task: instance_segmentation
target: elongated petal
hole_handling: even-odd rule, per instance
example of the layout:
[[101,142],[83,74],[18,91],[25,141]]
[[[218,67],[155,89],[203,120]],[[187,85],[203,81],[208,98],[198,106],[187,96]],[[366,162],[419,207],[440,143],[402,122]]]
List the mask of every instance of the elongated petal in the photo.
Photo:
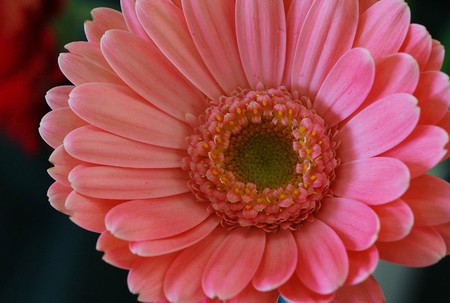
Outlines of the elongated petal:
[[450,85],[449,76],[444,73],[436,71],[429,71],[425,72],[422,72],[420,78],[417,88],[414,94],[419,101],[419,105],[421,108],[421,114],[419,122],[421,124],[436,124],[443,118],[450,105]]
[[56,149],[59,146],[63,144],[64,137],[73,130],[79,127],[88,124],[76,115],[71,109],[67,107],[62,107],[51,111],[45,115],[42,119],[40,123],[39,132],[41,136],[47,144]]
[[48,169],[49,175],[56,181],[67,186],[71,186],[71,185],[68,179],[68,176],[71,170],[77,166],[82,163],[82,162],[75,158],[74,158],[67,153],[63,145],[62,145],[57,148],[53,152],[48,160],[55,166]]
[[396,54],[389,55],[379,60],[376,64],[376,71],[374,83],[370,92],[363,104],[360,110],[368,106],[377,100],[396,93],[405,93],[412,94],[415,90],[419,81],[420,73],[419,67],[415,59],[410,55],[403,53],[394,53]]
[[232,298],[241,292],[252,279],[259,266],[264,250],[266,235],[262,229],[250,229],[238,228],[233,230],[216,250],[210,258],[204,272],[202,282],[202,286],[207,296],[212,298],[217,297],[222,300]]
[[336,180],[332,187],[333,192],[338,196],[362,201],[368,204],[376,205],[392,201],[400,197],[408,188],[410,178],[408,168],[401,161],[391,158],[378,157],[353,161],[342,164],[336,171]]
[[314,0],[305,0],[303,1],[292,1],[288,8],[285,2],[285,8],[288,9],[286,20],[286,29],[287,33],[286,46],[286,58],[285,69],[283,79],[283,84],[289,87],[291,83],[294,55],[297,47],[297,43],[300,32],[302,28],[308,12]]
[[345,285],[355,285],[360,283],[368,278],[375,270],[379,260],[379,254],[375,244],[368,249],[363,251],[348,251],[349,263],[349,274]]
[[317,112],[327,123],[328,127],[333,127],[354,112],[365,99],[371,89],[375,75],[375,64],[370,54],[367,50],[360,48],[356,48],[347,52],[336,64],[325,79],[317,94],[313,107]]
[[141,241],[168,237],[182,233],[196,226],[206,219],[210,215],[206,210],[205,205],[196,201],[192,194],[187,194],[155,199],[139,200],[130,201],[117,206],[110,211],[106,218],[106,226],[116,237],[131,241]]
[[372,275],[365,281],[357,285],[353,285],[345,286],[338,291],[332,303],[377,303],[386,302],[383,292],[381,288]]
[[447,255],[450,255],[450,222],[447,223],[435,226],[434,227],[434,228],[441,236],[445,242],[447,251],[446,252]]
[[402,265],[413,267],[419,267],[428,266],[436,263],[446,255],[446,245],[443,239],[435,229],[431,227],[414,227],[408,236],[398,241],[392,242],[379,242],[377,246],[379,250],[380,256],[384,260]]
[[105,83],[90,83],[84,85],[78,86],[71,92],[69,103],[72,109],[85,120],[98,127],[118,135],[142,142],[166,147],[181,148],[185,146],[185,138],[192,132],[187,125],[164,113],[152,106],[129,89],[123,86]]
[[293,61],[292,80],[292,88],[303,94],[308,96],[313,99],[326,76],[339,58],[351,48],[354,38],[358,21],[358,4],[356,0],[331,1],[324,0],[320,0],[313,3],[307,15],[299,36]]
[[200,241],[211,233],[216,228],[220,221],[218,216],[210,216],[198,225],[187,231],[170,237],[134,242],[130,242],[130,248],[132,252],[140,256],[149,257],[166,254],[184,249]]
[[332,228],[338,235],[348,250],[364,250],[370,247],[376,240],[380,224],[378,218],[373,210],[368,206],[361,202],[354,200],[342,198],[328,198],[323,200],[322,206],[317,216],[322,221]]
[[329,302],[334,297],[334,293],[324,295],[314,292],[304,285],[300,280],[297,275],[293,275],[286,283],[279,287],[279,291],[283,298],[293,303],[303,303],[307,302],[312,303],[325,303]]
[[417,101],[413,96],[406,94],[395,94],[386,97],[374,103],[360,112],[347,123],[337,134],[336,140],[342,142],[337,152],[341,160],[345,162],[351,160],[368,158],[379,154],[386,151],[395,146],[405,139],[414,129],[419,119],[419,109],[416,105]]
[[243,88],[248,86],[240,59],[237,43],[235,29],[235,5],[234,1],[220,1],[199,0],[195,1],[183,1],[183,9],[191,36],[195,43],[200,54],[211,73],[226,93],[235,90],[240,87]]
[[71,213],[71,220],[81,227],[90,231],[101,233],[106,230],[105,221],[106,214],[114,207],[122,203],[124,201],[99,199],[87,197],[79,194],[74,191],[68,196],[66,203],[66,207]]
[[242,302],[251,303],[272,303],[277,302],[278,296],[278,291],[263,292],[256,290],[250,283],[246,288],[235,297],[232,298],[225,301],[225,303],[238,303]]
[[348,257],[344,245],[332,228],[321,221],[317,219],[313,222],[309,222],[301,229],[294,232],[294,236],[296,240],[298,248],[298,262],[296,271],[297,275],[304,285],[313,291],[322,294],[330,294],[343,285],[347,277],[349,268],[348,261]]
[[228,234],[229,233],[222,228],[217,228],[213,233],[202,241],[182,251],[172,264],[167,272],[164,281],[164,290],[167,297],[171,302],[177,302],[196,303],[201,301],[206,296],[203,291],[202,286],[202,277],[206,266],[215,250],[220,246]]
[[58,59],[59,66],[61,70],[66,77],[69,81],[76,85],[80,85],[85,83],[94,82],[102,82],[111,83],[122,84],[123,82],[116,74],[100,65],[88,60],[84,57],[82,55],[69,53],[61,53]]
[[188,192],[187,182],[185,173],[180,169],[140,169],[122,168],[105,166],[79,165],[69,173],[69,180],[73,188],[80,193],[91,197],[107,199],[143,199],[169,196]]
[[125,269],[130,269],[132,265],[139,257],[131,253],[129,249],[129,242],[119,239],[115,237],[108,231],[104,231],[100,236],[97,241],[96,249],[104,252],[102,259],[108,263],[120,268]]
[[375,205],[371,207],[377,214],[380,220],[380,231],[378,237],[379,241],[387,242],[396,241],[401,239],[408,235],[412,228],[414,223],[414,215],[410,207],[401,199],[398,199],[392,202],[380,205]]
[[267,291],[275,289],[287,281],[291,277],[295,270],[297,263],[297,246],[294,238],[292,235],[291,231],[281,231],[276,233],[267,235],[266,244],[263,257],[260,265],[252,281],[254,287],[260,291]]
[[241,59],[247,79],[253,89],[260,82],[270,87],[277,87],[281,84],[284,68],[286,45],[286,26],[284,9],[282,0],[238,0],[236,3],[236,30],[237,38]]
[[411,178],[414,178],[423,174],[442,160],[446,153],[445,147],[449,140],[448,133],[440,127],[429,125],[418,125],[406,139],[394,148],[382,154],[382,156],[397,158],[407,165],[411,174]]
[[63,184],[58,182],[54,182],[49,188],[47,194],[50,203],[52,207],[61,212],[65,214],[70,215],[70,211],[65,207],[65,203],[68,196],[72,191],[72,188]]
[[411,208],[414,214],[415,225],[422,226],[436,225],[445,223],[450,221],[450,204],[449,200],[450,194],[450,184],[446,181],[431,175],[424,174],[424,175],[411,180],[410,189],[401,197]]
[[370,7],[360,16],[357,33],[355,38],[354,47],[363,47],[369,50],[376,60],[393,53],[399,50],[405,38],[408,31],[410,19],[410,12],[406,3],[401,0],[381,0]]
[[107,30],[112,29],[119,29],[126,30],[127,26],[121,13],[115,10],[108,8],[94,8],[91,12],[94,21],[86,21],[84,25],[85,25],[85,31],[87,39],[91,43],[98,44],[102,36]]
[[204,63],[189,33],[182,11],[168,0],[139,0],[136,5],[137,15],[146,32],[165,55],[181,72],[187,78],[206,95],[213,100],[222,95],[222,90],[211,75]]
[[47,102],[47,103],[52,110],[56,110],[56,109],[65,107],[69,107],[68,103],[69,97],[70,92],[73,90],[74,86],[70,85],[66,85],[62,86],[58,86],[51,89],[46,93],[45,98]]
[[[155,106],[168,114],[181,120],[186,120],[186,114],[198,116],[206,107],[206,101],[204,96],[188,81],[179,72],[156,47],[146,40],[141,39],[130,33],[122,31],[110,31],[103,36],[101,43],[101,48],[103,53],[112,67],[131,88],[148,101]],[[123,58],[129,58],[124,61]]]
[[444,59],[444,57],[445,51],[443,46],[439,41],[432,39],[432,48],[429,59],[425,68],[425,70],[434,70],[438,71],[441,69]]
[[138,295],[138,300],[142,302],[161,302],[165,301],[165,296],[163,288],[163,283],[165,274],[177,255],[176,252],[175,254],[165,255],[157,257],[147,258],[139,258],[133,263],[128,276],[128,286],[131,292]]
[[123,17],[127,26],[128,30],[138,36],[149,41],[149,43],[150,43],[154,44],[148,36],[144,29],[140,23],[136,13],[136,0],[120,0],[121,12],[122,10]]
[[64,138],[64,146],[68,153],[74,157],[81,160],[92,163],[113,166],[141,168],[172,168],[181,167],[181,162],[186,153],[182,150],[166,148],[147,144],[135,141],[106,132],[93,126],[84,126],[73,131]]
[[401,48],[400,47],[400,52],[410,53],[417,61],[419,65],[421,70],[426,70],[426,66],[430,56],[432,48],[432,41],[431,36],[428,32],[424,26],[417,24],[410,24],[408,32]]

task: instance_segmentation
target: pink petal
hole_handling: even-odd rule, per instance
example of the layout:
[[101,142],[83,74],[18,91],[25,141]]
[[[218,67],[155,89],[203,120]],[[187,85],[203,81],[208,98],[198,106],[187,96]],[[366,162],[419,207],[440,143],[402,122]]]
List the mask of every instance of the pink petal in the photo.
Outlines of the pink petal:
[[143,0],[137,2],[136,8],[138,17],[146,32],[165,55],[180,71],[186,77],[207,96],[213,101],[224,93],[211,75],[204,63],[189,33],[182,11],[168,0]]
[[360,112],[349,121],[336,135],[335,140],[342,142],[337,151],[339,158],[344,162],[355,159],[363,159],[378,155],[386,151],[395,146],[405,139],[413,130],[418,123],[420,111],[416,105],[417,101],[413,96],[406,94],[395,94],[386,97],[372,104]]
[[281,83],[284,69],[286,46],[286,23],[283,2],[270,0],[244,0],[236,2],[236,32],[238,45],[241,59],[247,79],[253,89],[260,82],[269,87],[278,87]]
[[359,19],[358,28],[353,46],[366,48],[370,51],[373,57],[377,60],[387,55],[397,52],[400,48],[407,34],[410,21],[410,12],[406,3],[401,0],[381,0],[373,5],[362,14]]
[[335,291],[344,284],[348,274],[348,257],[344,245],[332,228],[321,221],[317,219],[312,222],[307,222],[303,228],[294,232],[294,236],[296,240],[298,249],[298,262],[296,272],[299,278],[304,285],[314,292],[322,294],[330,294]]
[[359,0],[359,13],[361,14],[367,10],[370,7],[374,4],[380,0]]
[[374,276],[370,276],[367,280],[359,284],[350,286],[345,286],[338,291],[332,303],[377,303],[386,302],[384,295],[381,288],[373,277]]
[[72,191],[72,188],[68,186],[62,184],[58,182],[54,182],[49,188],[47,194],[48,198],[51,205],[53,207],[57,210],[65,214],[70,215],[70,211],[65,207],[65,203],[68,196]]
[[64,137],[70,132],[75,129],[79,127],[87,124],[84,120],[80,119],[70,108],[65,107],[63,108],[59,108],[48,113],[43,117],[40,123],[39,132],[41,136],[48,145],[55,149],[59,146],[63,144]]
[[100,40],[102,36],[107,30],[112,29],[119,29],[126,30],[127,28],[123,17],[121,13],[115,10],[108,8],[94,8],[91,12],[94,21],[85,21],[85,31],[88,41],[95,44],[99,44]]
[[[438,126],[445,130],[446,131],[448,136],[450,136],[450,111],[447,111],[443,118],[439,121]],[[447,148],[447,153],[444,157],[444,159],[450,157],[450,149],[447,142],[446,150]]]
[[109,133],[92,126],[84,126],[73,131],[64,138],[64,146],[68,153],[80,160],[92,163],[113,166],[136,168],[172,168],[181,167],[182,159],[186,156],[186,152],[181,150],[161,147],[138,142]]
[[72,109],[85,120],[100,128],[130,139],[160,146],[176,148],[184,148],[186,144],[185,139],[192,131],[187,125],[164,113],[155,108],[126,87],[107,83],[90,83],[84,85],[78,86],[72,91],[69,102]]
[[64,46],[70,53],[82,56],[84,60],[92,63],[97,65],[105,70],[109,71],[112,73],[114,73],[113,69],[110,66],[104,57],[98,45],[83,41],[82,42],[78,41],[79,42],[72,42]]
[[446,153],[445,147],[449,140],[447,132],[442,129],[442,128],[430,125],[418,125],[406,139],[392,149],[382,154],[382,156],[397,158],[407,165],[411,174],[411,178],[414,178],[423,174],[442,160]]
[[[286,282],[292,275],[296,269],[297,261],[297,246],[294,238],[292,235],[291,231],[279,231],[279,232],[267,235],[264,253],[261,263],[252,281],[253,286],[258,290],[263,292],[275,289]],[[275,263],[274,260],[278,260]]]
[[379,60],[376,65],[375,79],[370,93],[363,104],[360,108],[359,111],[368,106],[377,100],[395,93],[405,93],[412,94],[415,90],[419,80],[420,72],[419,67],[415,59],[410,55],[403,53],[394,53],[396,54],[389,55]]
[[410,207],[403,201],[403,200],[399,199],[392,202],[380,205],[371,206],[372,208],[377,214],[379,218],[380,222],[380,231],[378,237],[379,241],[387,242],[396,241],[401,239],[408,235],[412,228],[414,223],[414,215]]
[[292,71],[294,56],[297,47],[297,43],[300,32],[303,25],[308,12],[314,0],[305,0],[303,1],[293,1],[288,8],[285,2],[285,9],[289,9],[286,16],[286,61],[284,74],[283,79],[283,83],[288,87],[291,85]]
[[49,161],[55,166],[48,169],[49,175],[56,181],[67,186],[71,186],[71,185],[68,179],[68,176],[71,170],[77,166],[82,163],[82,162],[75,158],[74,158],[68,154],[62,145],[55,149],[55,151],[50,155]]
[[240,293],[252,279],[258,268],[263,255],[266,237],[266,233],[261,229],[238,228],[233,230],[216,250],[210,258],[208,262],[203,275],[202,284],[203,289],[207,296],[211,298],[217,297],[222,300],[232,298]]
[[411,180],[410,189],[401,197],[411,208],[414,214],[415,225],[421,226],[436,225],[445,223],[450,221],[450,205],[449,201],[450,193],[450,184],[446,181],[431,175],[424,174],[423,175]]
[[432,39],[432,48],[425,70],[434,70],[439,71],[441,68],[443,64],[445,51],[443,46],[439,41]]
[[[186,121],[186,114],[197,116],[207,107],[204,95],[185,79],[166,57],[162,54],[156,46],[145,40],[141,39],[130,33],[121,31],[110,31],[103,36],[101,43],[101,48],[103,53],[111,66],[123,80],[136,92],[152,104],[163,111],[181,120]],[[123,58],[129,58],[124,61]]]
[[235,30],[235,5],[234,1],[220,1],[198,0],[196,1],[183,1],[183,9],[190,33],[200,54],[209,70],[219,84],[225,92],[230,92],[235,90],[239,87],[243,88],[248,86],[240,59],[238,49]]
[[419,101],[419,105],[421,108],[420,124],[436,124],[444,117],[450,105],[450,85],[449,76],[442,72],[434,71],[428,71],[426,72],[422,72],[417,88],[414,94]]
[[98,239],[96,249],[104,252],[103,260],[110,264],[123,269],[130,269],[132,265],[139,257],[131,253],[129,249],[129,242],[127,241],[121,240],[115,237],[108,231],[104,231]]
[[354,200],[342,198],[327,198],[322,201],[322,206],[316,217],[328,225],[338,234],[347,250],[364,250],[368,248],[377,240],[377,236],[380,226],[380,224],[375,212],[368,206],[361,202]]
[[283,298],[293,303],[295,302],[300,303],[328,303],[334,297],[334,293],[328,294],[321,294],[314,292],[305,286],[300,280],[297,275],[293,275],[286,283],[279,287],[279,291]]
[[124,82],[110,69],[106,69],[102,66],[94,62],[88,60],[84,57],[82,55],[70,53],[61,53],[58,59],[59,66],[61,70],[67,79],[71,82],[76,85],[80,85],[85,83],[94,82],[101,82],[121,84]]
[[431,53],[432,47],[432,40],[430,35],[424,26],[417,24],[410,24],[408,32],[401,48],[400,47],[400,52],[410,53],[417,61],[419,65],[421,70],[425,70],[429,58]]
[[354,112],[365,99],[371,89],[375,75],[375,64],[369,52],[361,48],[357,48],[349,51],[343,55],[332,69],[325,79],[317,94],[313,107],[317,112],[327,123],[328,127],[333,127]]
[[90,231],[101,233],[106,230],[105,219],[106,214],[114,207],[122,203],[123,201],[99,199],[87,197],[79,194],[74,191],[68,196],[66,203],[66,207],[71,213],[71,220],[81,227]]
[[434,228],[441,236],[445,242],[446,246],[446,254],[449,255],[450,255],[450,222],[447,223],[435,226],[434,227]]
[[400,197],[407,189],[409,185],[409,172],[405,164],[398,160],[391,158],[377,157],[367,159],[357,160],[350,162],[344,163],[337,168],[336,173],[336,179],[332,187],[332,190],[336,196],[358,200],[373,205],[381,204],[392,201]]
[[377,266],[379,259],[379,254],[375,244],[368,249],[363,251],[348,251],[349,263],[349,274],[345,285],[355,285],[360,283],[368,278],[375,270]]
[[136,0],[120,0],[120,4],[122,13],[126,24],[129,31],[130,32],[140,37],[149,41],[149,43],[153,43],[149,37],[140,23],[137,16],[136,11]]
[[446,255],[446,245],[443,239],[435,229],[431,227],[414,227],[411,231],[408,236],[398,241],[392,242],[379,242],[377,245],[381,258],[387,261],[405,266],[418,267],[428,266],[436,263]]
[[248,303],[272,303],[277,302],[278,296],[278,291],[263,292],[256,290],[250,283],[246,288],[235,297],[232,298],[224,301],[226,303],[239,303],[243,302]]
[[69,173],[69,180],[73,188],[80,193],[91,197],[107,199],[141,199],[162,197],[180,194],[188,191],[186,176],[185,172],[180,169],[135,169],[104,166],[84,165],[79,165]]
[[198,225],[182,233],[170,237],[134,242],[130,242],[130,248],[132,252],[140,256],[149,257],[166,254],[184,249],[200,241],[210,234],[216,228],[220,221],[218,216],[209,216],[209,217]]
[[331,69],[340,57],[351,48],[354,38],[358,21],[358,4],[356,0],[344,1],[315,1],[312,5],[307,15],[299,36],[296,52],[294,56],[292,74],[292,89],[313,99],[326,76]]
[[187,194],[155,199],[139,200],[130,201],[117,206],[110,211],[106,218],[106,225],[109,231],[119,238],[130,241],[140,241],[165,238],[179,234],[193,228],[198,225],[210,215],[206,210],[205,205],[196,201],[195,197],[190,193]]
[[56,110],[56,109],[65,107],[69,107],[68,102],[70,93],[74,87],[75,86],[69,85],[65,85],[63,86],[58,86],[51,89],[46,93],[45,98],[47,102],[47,103],[52,110]]
[[215,231],[202,241],[182,251],[172,264],[167,272],[164,281],[164,290],[168,299],[172,302],[177,302],[196,303],[201,301],[206,296],[203,291],[202,286],[202,276],[206,266],[211,256],[217,248],[224,240],[229,233],[222,228],[218,227]]
[[165,301],[166,299],[163,288],[163,283],[165,275],[169,267],[177,256],[177,254],[170,254],[157,257],[147,258],[139,258],[133,263],[128,276],[128,286],[131,292],[138,295],[138,300],[142,302],[156,302]]

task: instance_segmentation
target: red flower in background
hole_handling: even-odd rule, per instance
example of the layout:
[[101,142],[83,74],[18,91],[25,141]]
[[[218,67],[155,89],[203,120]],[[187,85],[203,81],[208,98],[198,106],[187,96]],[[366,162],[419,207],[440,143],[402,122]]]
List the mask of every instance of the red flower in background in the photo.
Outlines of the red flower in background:
[[6,132],[7,136],[18,143],[28,152],[33,153],[37,151],[39,142],[37,127],[40,118],[46,109],[43,101],[43,97],[47,89],[61,81],[61,76],[56,63],[57,54],[54,34],[49,26],[49,20],[61,10],[64,1],[60,0],[1,0],[0,5],[0,131]]

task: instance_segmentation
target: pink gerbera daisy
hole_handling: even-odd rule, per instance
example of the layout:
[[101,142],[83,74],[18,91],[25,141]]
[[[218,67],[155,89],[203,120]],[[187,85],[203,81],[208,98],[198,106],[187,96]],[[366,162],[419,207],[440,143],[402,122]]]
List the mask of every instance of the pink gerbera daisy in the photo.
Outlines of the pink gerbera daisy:
[[450,184],[425,172],[446,157],[449,123],[450,82],[441,71],[444,49],[421,25],[410,24],[410,12],[404,0],[340,0],[289,1],[257,0],[216,1],[122,0],[122,13],[104,8],[93,10],[93,20],[84,23],[88,42],[70,43],[59,61],[61,69],[74,86],[55,87],[46,96],[52,111],[41,120],[40,134],[55,150],[49,160],[55,165],[48,171],[56,182],[48,189],[51,204],[85,229],[100,233],[97,248],[105,253],[104,260],[129,271],[128,286],[144,302],[206,302],[221,300],[228,302],[275,302],[280,295],[292,302],[381,302],[385,300],[372,274],[380,258],[407,266],[428,266],[450,253]]

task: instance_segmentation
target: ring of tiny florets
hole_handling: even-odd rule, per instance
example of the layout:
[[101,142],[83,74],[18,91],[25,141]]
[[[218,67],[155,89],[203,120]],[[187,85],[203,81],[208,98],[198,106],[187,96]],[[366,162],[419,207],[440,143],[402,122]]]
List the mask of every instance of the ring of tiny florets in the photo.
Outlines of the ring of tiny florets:
[[[335,143],[331,140],[333,132],[327,129],[324,120],[311,109],[311,103],[307,97],[298,98],[284,87],[253,90],[243,90],[230,96],[221,96],[219,103],[208,108],[204,117],[199,118],[201,122],[189,139],[188,156],[184,161],[184,167],[190,174],[189,186],[198,199],[210,203],[208,209],[221,217],[223,226],[255,226],[268,231],[276,231],[280,229],[297,229],[306,221],[312,220],[314,212],[320,208],[321,201],[329,192],[330,183],[334,180],[334,171],[338,163],[335,151]],[[276,188],[257,188],[256,184],[248,180],[240,180],[237,173],[227,165],[231,138],[250,126],[263,125],[270,128],[275,132],[288,132],[296,158],[293,176],[284,184]]]

